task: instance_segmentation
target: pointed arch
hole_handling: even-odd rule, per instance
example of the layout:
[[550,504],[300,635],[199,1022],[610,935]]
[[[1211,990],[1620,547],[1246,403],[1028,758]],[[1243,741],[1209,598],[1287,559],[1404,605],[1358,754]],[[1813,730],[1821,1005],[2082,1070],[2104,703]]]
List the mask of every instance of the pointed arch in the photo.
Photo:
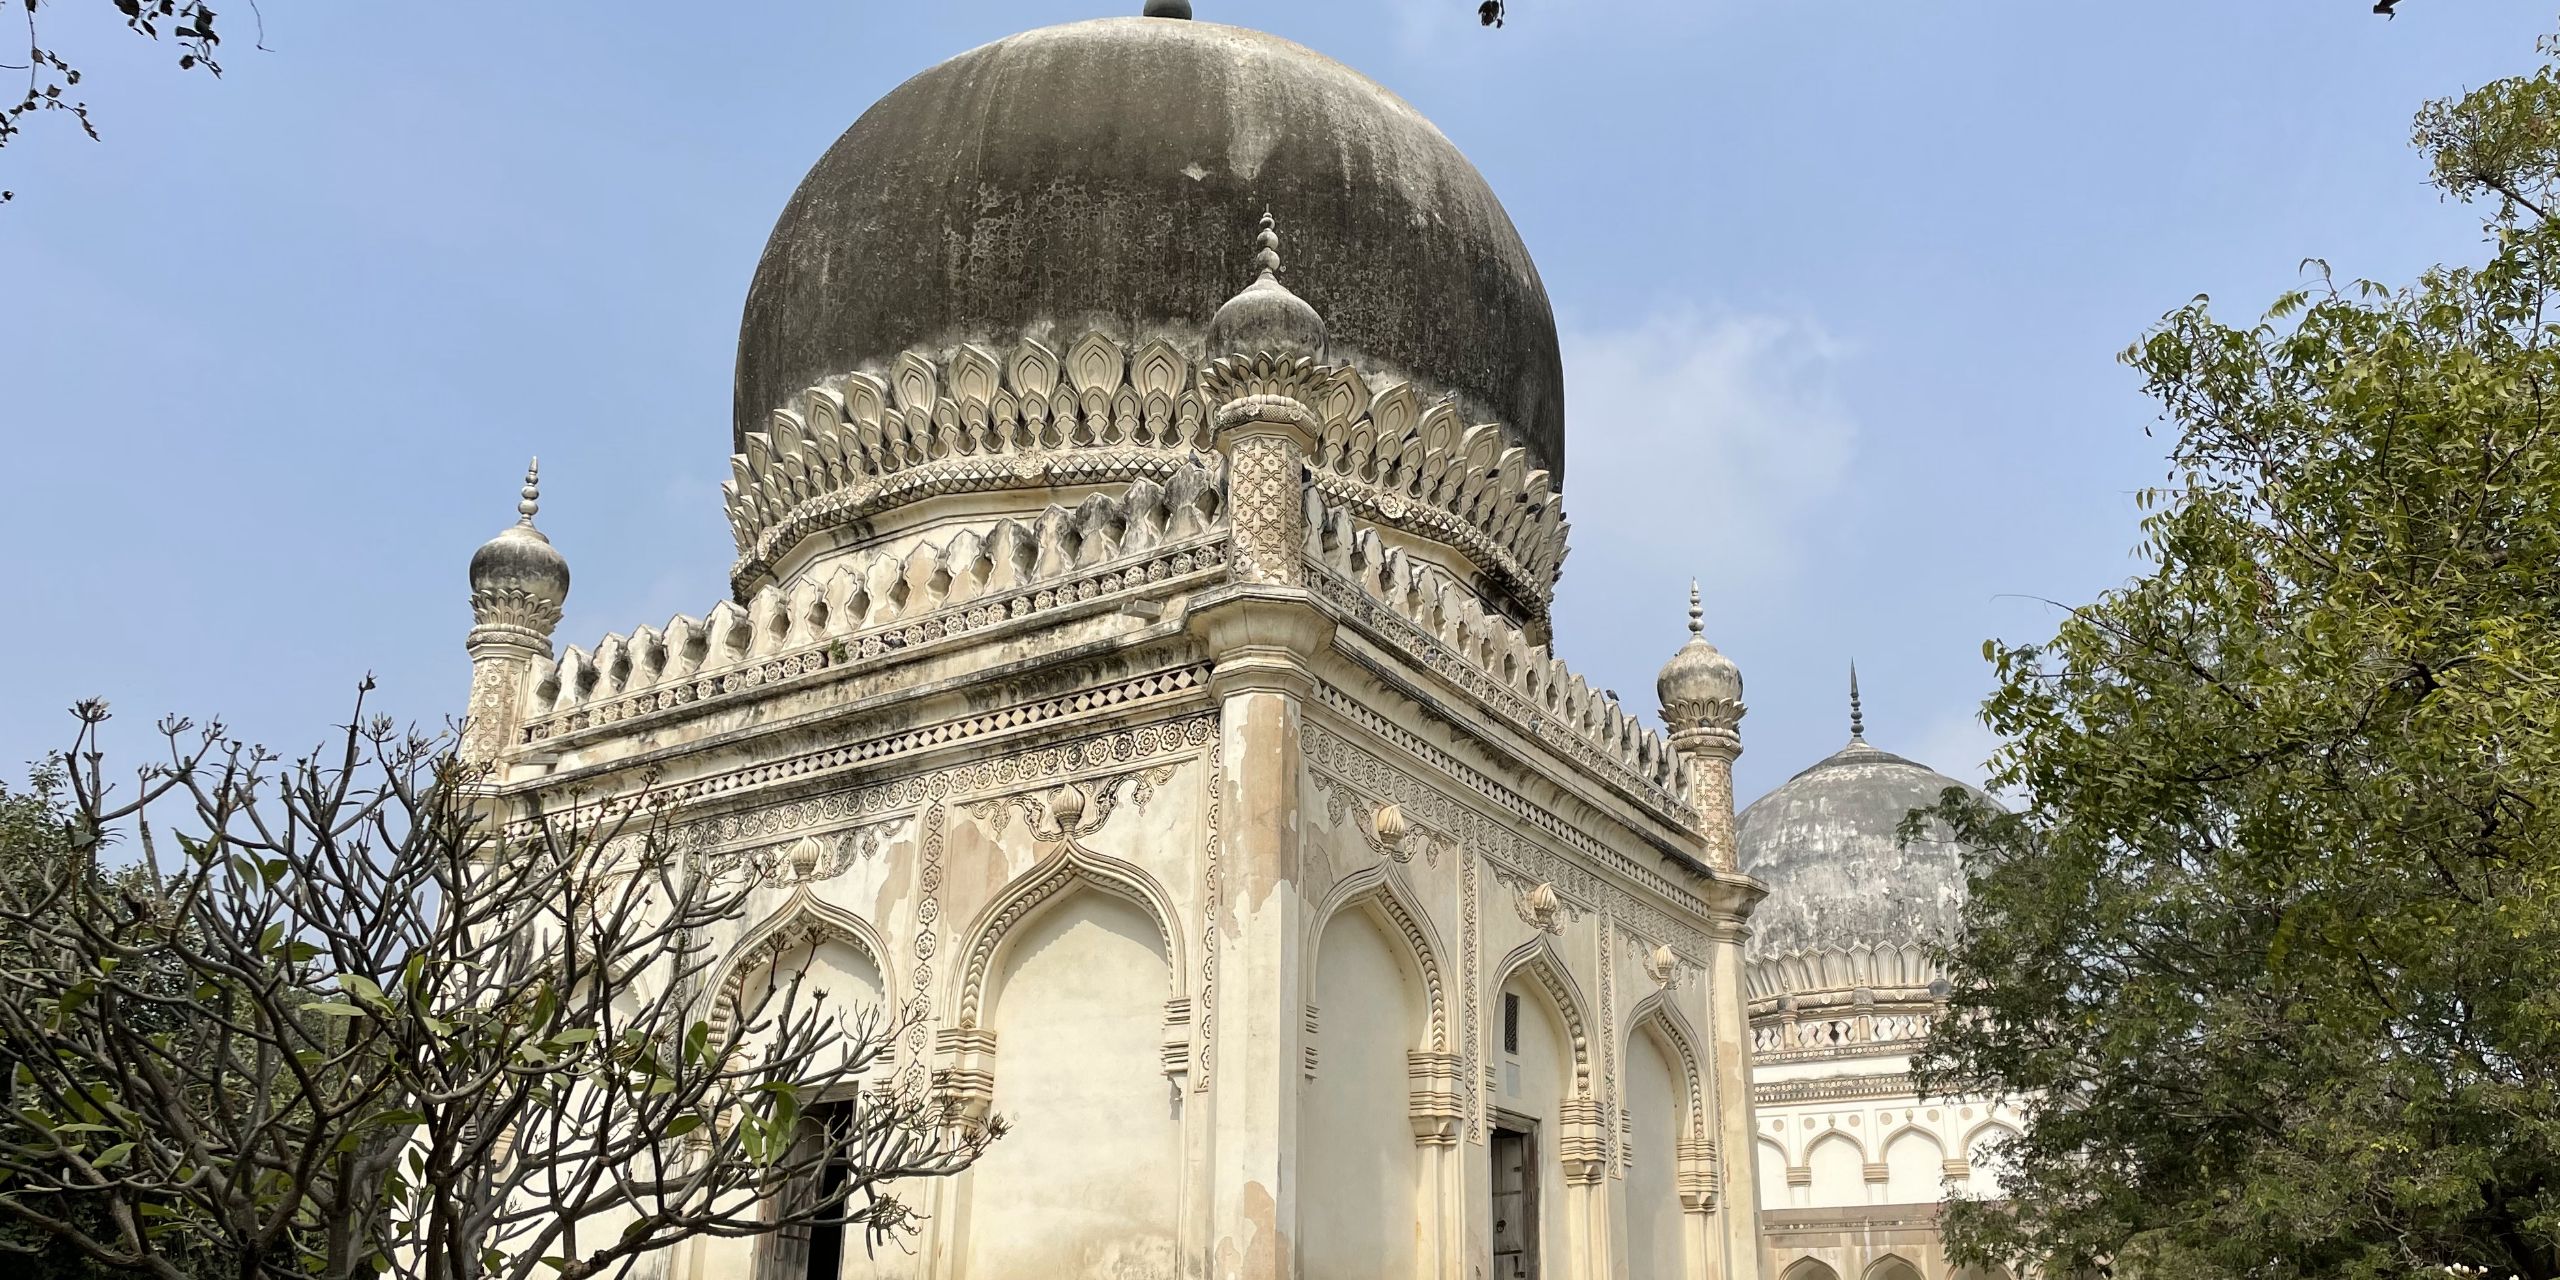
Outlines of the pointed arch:
[[1701,1060],[1695,1048],[1697,1039],[1665,989],[1643,998],[1630,1012],[1627,1021],[1630,1047],[1637,1034],[1650,1034],[1684,1073],[1691,1139],[1703,1141],[1708,1135]]
[[1800,1258],[1788,1266],[1782,1275],[1781,1280],[1838,1280],[1838,1273],[1827,1264],[1809,1255]]
[[1514,977],[1526,973],[1542,988],[1565,1023],[1572,1053],[1575,1078],[1574,1095],[1587,1098],[1592,1095],[1592,1071],[1589,1020],[1582,995],[1549,937],[1543,934],[1508,954],[1498,968],[1491,989],[1498,992]]
[[1182,997],[1183,976],[1187,971],[1180,932],[1171,926],[1176,915],[1169,896],[1144,870],[1132,864],[1068,844],[1012,882],[989,903],[970,930],[953,999],[951,1025],[967,1030],[979,1026],[988,977],[1008,937],[1074,888],[1090,888],[1122,898],[1138,907],[1156,925],[1173,980],[1168,1000]]
[[1987,1137],[2017,1137],[2020,1132],[2017,1126],[1995,1117],[1987,1117],[1967,1131],[1964,1140],[1957,1149],[1965,1153],[1968,1160],[1975,1147]]
[[1877,1258],[1866,1267],[1861,1280],[1921,1280],[1921,1272],[1914,1264],[1899,1254],[1889,1252]]
[[1446,993],[1438,939],[1407,887],[1381,863],[1344,878],[1311,916],[1304,965],[1310,980],[1317,971],[1318,953],[1325,930],[1342,910],[1367,909],[1405,941],[1410,957],[1421,977],[1427,1002],[1428,1049],[1440,1053],[1448,1052],[1450,1039]]
[[805,884],[801,886],[778,908],[748,932],[715,973],[712,1004],[706,1018],[713,1043],[722,1043],[738,1012],[747,976],[796,947],[832,940],[843,943],[863,955],[880,973],[884,991],[899,990],[888,958],[891,952],[875,929],[860,916],[817,898]]

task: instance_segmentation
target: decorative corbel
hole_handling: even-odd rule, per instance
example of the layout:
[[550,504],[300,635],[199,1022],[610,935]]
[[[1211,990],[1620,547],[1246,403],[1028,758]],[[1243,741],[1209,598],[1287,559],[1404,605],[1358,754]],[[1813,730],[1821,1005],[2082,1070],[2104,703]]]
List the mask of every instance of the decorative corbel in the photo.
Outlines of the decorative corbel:
[[1706,1214],[1715,1208],[1718,1191],[1717,1147],[1713,1139],[1691,1138],[1680,1141],[1677,1146],[1676,1186],[1684,1211]]
[[1606,1177],[1606,1118],[1601,1101],[1588,1095],[1565,1099],[1559,1109],[1559,1154],[1568,1184],[1593,1186]]
[[1408,1053],[1408,1113],[1416,1143],[1428,1146],[1455,1146],[1467,1111],[1462,1094],[1463,1060],[1456,1054],[1416,1051]]

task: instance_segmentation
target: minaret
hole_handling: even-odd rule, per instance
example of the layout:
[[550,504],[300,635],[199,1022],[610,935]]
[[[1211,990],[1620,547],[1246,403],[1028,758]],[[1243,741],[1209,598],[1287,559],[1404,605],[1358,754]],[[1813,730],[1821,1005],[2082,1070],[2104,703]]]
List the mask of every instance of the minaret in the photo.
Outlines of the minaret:
[[521,721],[524,679],[533,663],[552,657],[552,633],[561,617],[571,579],[565,559],[533,524],[539,501],[538,458],[528,468],[518,508],[520,519],[475,551],[468,567],[475,624],[465,642],[473,664],[472,686],[458,754],[465,764],[484,768],[493,764],[509,743]]
[[1746,711],[1738,666],[1705,639],[1700,591],[1692,580],[1688,640],[1663,669],[1657,682],[1662,715],[1673,747],[1690,767],[1698,833],[1714,873],[1701,887],[1707,905],[1712,946],[1707,968],[1715,1138],[1680,1146],[1684,1203],[1712,1214],[1711,1236],[1719,1242],[1722,1266],[1713,1272],[1731,1278],[1758,1274],[1759,1248],[1757,1185],[1750,1171],[1755,1132],[1744,977],[1748,916],[1766,890],[1739,873],[1732,768],[1742,749],[1738,726]]
[[1707,850],[1709,864],[1723,871],[1737,868],[1732,768],[1742,749],[1738,726],[1746,711],[1739,668],[1703,637],[1703,610],[1698,586],[1693,579],[1690,597],[1690,638],[1663,669],[1657,681],[1661,715],[1674,748],[1690,766],[1693,779],[1690,800],[1698,812],[1699,834]]
[[1328,342],[1328,328],[1317,310],[1281,282],[1280,242],[1273,216],[1264,212],[1256,238],[1256,278],[1219,308],[1206,331],[1206,351],[1211,358],[1201,388],[1212,409],[1217,448],[1228,455],[1233,535],[1233,576],[1243,582],[1282,586],[1300,585],[1305,462],[1316,446],[1320,423],[1310,403]]

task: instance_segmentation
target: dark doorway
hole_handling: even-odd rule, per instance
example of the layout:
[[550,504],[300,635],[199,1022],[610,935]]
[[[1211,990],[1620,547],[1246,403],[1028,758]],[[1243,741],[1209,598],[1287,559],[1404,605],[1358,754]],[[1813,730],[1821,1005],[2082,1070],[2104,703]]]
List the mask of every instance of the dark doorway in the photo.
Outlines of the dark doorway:
[[1536,1122],[1501,1114],[1497,1116],[1490,1143],[1491,1176],[1492,1280],[1537,1280],[1540,1254]]
[[[853,1207],[843,1202],[852,1172],[847,1138],[853,1103],[846,1101],[820,1105],[804,1114],[799,1131],[797,1157],[806,1159],[814,1148],[823,1146],[825,1157],[786,1191],[781,1208],[795,1215],[816,1211],[823,1219],[840,1219]],[[786,1226],[769,1237],[760,1258],[756,1280],[840,1280],[848,1247],[848,1228],[840,1221],[819,1221]]]

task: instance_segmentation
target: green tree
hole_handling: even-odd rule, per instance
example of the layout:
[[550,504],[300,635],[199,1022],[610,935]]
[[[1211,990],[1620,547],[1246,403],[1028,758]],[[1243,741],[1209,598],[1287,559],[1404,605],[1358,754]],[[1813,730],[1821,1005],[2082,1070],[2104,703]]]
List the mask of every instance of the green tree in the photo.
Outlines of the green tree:
[[724,956],[700,940],[737,919],[761,873],[672,846],[654,809],[544,811],[501,802],[441,748],[358,713],[330,750],[287,764],[212,729],[164,721],[165,748],[120,791],[103,771],[103,704],[89,703],[60,778],[0,815],[0,914],[0,1058],[8,1062],[8,1115],[0,1121],[0,1220],[28,1228],[0,1243],[159,1280],[402,1277],[412,1280],[573,1280],[620,1276],[681,1242],[841,1222],[888,1242],[912,1227],[894,1186],[961,1170],[1002,1130],[891,1087],[880,1067],[906,1025],[894,1010],[846,1011],[789,975],[741,973],[732,1007],[714,1013],[710,977]]
[[1946,1217],[1951,1248],[1962,1260],[2159,1277],[2415,1275],[2560,1276],[2560,425],[2553,396],[2560,387],[2560,229],[2545,217],[2560,186],[2560,82],[2548,67],[2423,109],[2415,137],[2450,196],[2494,204],[2485,262],[2437,268],[2405,288],[2335,283],[2324,265],[2249,328],[2220,323],[2202,298],[2170,314],[2123,356],[2145,378],[2173,442],[2171,483],[2143,495],[2146,571],[2067,617],[2047,643],[1985,647],[2000,681],[1983,717],[2008,743],[1993,760],[1995,784],[2023,799],[2008,815],[1949,798],[1936,810],[1974,849],[1966,927],[1947,955],[1956,989],[1919,1069],[1927,1089],[2018,1097],[2031,1126],[1997,1156],[2007,1202],[1956,1204]]
[[[100,137],[80,91],[82,71],[43,36],[41,0],[21,0],[26,44],[26,62],[0,61],[0,69],[26,73],[25,92],[13,100],[0,99],[0,148],[5,148],[33,115],[66,113],[92,141]],[[217,14],[205,0],[112,0],[119,17],[131,32],[157,42],[165,37],[178,47],[177,65],[183,70],[198,69],[221,76],[217,54],[221,39],[216,29]],[[15,198],[13,192],[0,189],[0,204]],[[98,0],[79,0],[93,6]]]
[[[49,762],[35,770],[25,790],[0,787],[0,883],[29,884],[56,880],[82,865],[68,836],[69,815],[64,800],[64,774],[58,763]],[[13,1275],[29,1280],[102,1280],[122,1274],[81,1251],[71,1237],[43,1230],[23,1220],[0,1214],[0,1254],[15,1255]],[[108,1206],[101,1197],[71,1196],[51,1207],[53,1212],[78,1222],[83,1233],[101,1233],[113,1230]],[[193,1276],[225,1276],[233,1273],[232,1261],[215,1250],[176,1250],[175,1265]],[[0,927],[0,970],[22,969],[34,960],[29,938],[21,931]],[[115,891],[141,888],[138,868],[92,869],[109,878]],[[23,1142],[32,1136],[13,1112],[0,1113],[0,1142]],[[13,1074],[14,1062],[0,1054],[0,1078]]]

